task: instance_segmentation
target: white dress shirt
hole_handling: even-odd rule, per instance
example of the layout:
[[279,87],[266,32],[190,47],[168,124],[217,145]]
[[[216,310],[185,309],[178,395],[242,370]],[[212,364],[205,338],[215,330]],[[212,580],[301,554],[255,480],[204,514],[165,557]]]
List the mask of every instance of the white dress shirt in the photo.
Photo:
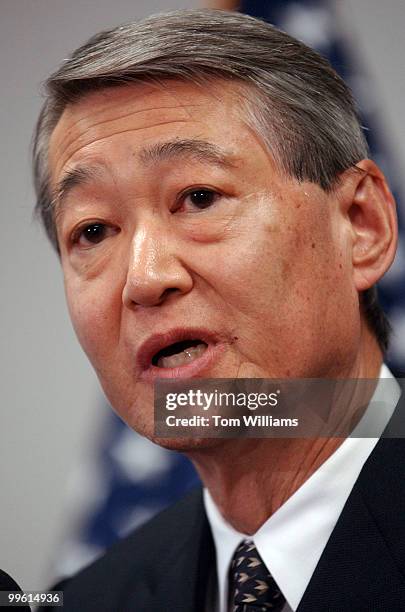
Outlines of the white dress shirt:
[[378,437],[368,438],[348,437],[321,466],[259,529],[253,536],[237,532],[221,515],[208,490],[204,488],[204,504],[212,532],[216,551],[218,595],[215,612],[227,612],[228,572],[233,555],[241,540],[252,539],[260,555],[287,600],[283,611],[296,610],[337,521],[364,464],[371,453],[393,412],[401,393],[400,388],[387,366],[383,364],[380,371],[380,378],[391,378],[389,386],[378,383],[367,410],[352,435],[362,431],[371,424]]

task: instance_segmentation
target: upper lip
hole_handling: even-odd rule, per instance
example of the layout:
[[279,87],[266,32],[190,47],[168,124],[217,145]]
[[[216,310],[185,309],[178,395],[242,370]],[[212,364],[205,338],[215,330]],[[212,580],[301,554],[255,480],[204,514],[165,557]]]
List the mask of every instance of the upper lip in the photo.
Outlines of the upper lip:
[[153,335],[143,342],[139,348],[136,357],[138,366],[144,370],[152,366],[152,359],[156,353],[172,344],[186,340],[200,340],[208,345],[218,342],[217,336],[208,330],[201,328],[175,328],[167,332]]

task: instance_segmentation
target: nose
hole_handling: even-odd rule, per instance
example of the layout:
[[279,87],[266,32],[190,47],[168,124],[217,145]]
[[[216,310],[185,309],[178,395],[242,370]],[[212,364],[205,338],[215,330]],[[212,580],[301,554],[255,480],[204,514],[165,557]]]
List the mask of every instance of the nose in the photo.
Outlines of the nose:
[[182,295],[190,291],[193,285],[193,281],[189,272],[182,262],[176,240],[164,234],[161,228],[144,227],[136,230],[130,246],[130,253],[127,276],[123,292],[123,304],[130,308],[137,306],[155,306],[164,302],[168,296],[176,293]]

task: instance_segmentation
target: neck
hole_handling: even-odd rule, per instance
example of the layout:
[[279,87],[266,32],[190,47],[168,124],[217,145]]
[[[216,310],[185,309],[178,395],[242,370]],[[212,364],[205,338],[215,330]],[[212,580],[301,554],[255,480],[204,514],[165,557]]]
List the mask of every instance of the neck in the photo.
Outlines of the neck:
[[[188,453],[205,485],[223,516],[237,531],[250,535],[254,534],[260,527],[339,447],[345,439],[338,437],[312,439],[308,438],[286,439],[240,439],[220,440],[217,446],[196,449]],[[382,356],[374,337],[366,330],[367,339],[364,343],[364,350],[355,361],[342,372],[342,378],[377,378],[382,362]]]

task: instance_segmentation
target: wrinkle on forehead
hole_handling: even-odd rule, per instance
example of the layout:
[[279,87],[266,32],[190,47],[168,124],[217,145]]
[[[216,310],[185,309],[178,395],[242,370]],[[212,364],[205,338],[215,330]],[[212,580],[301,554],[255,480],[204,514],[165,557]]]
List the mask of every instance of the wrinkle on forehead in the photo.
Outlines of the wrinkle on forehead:
[[[195,96],[191,84],[177,83],[177,87],[154,87],[142,85],[129,85],[91,93],[76,103],[67,107],[52,134],[50,140],[49,155],[52,175],[56,177],[71,159],[82,149],[102,140],[122,133],[157,127],[171,123],[175,124],[202,120],[210,110],[213,96],[211,91],[200,90],[200,102]],[[229,106],[222,101],[223,107]],[[204,97],[201,101],[201,93]]]
[[55,175],[59,174],[60,172],[75,155],[84,147],[90,147],[106,139],[121,135],[125,133],[134,132],[141,130],[145,130],[169,124],[185,123],[188,121],[184,119],[183,120],[171,121],[152,122],[151,125],[127,128],[119,130],[115,130],[111,133],[107,133],[101,136],[96,137],[92,139],[86,138],[84,137],[89,133],[90,129],[85,133],[80,134],[77,138],[67,145],[65,149],[60,154],[60,158],[61,162],[55,167],[56,171]]

